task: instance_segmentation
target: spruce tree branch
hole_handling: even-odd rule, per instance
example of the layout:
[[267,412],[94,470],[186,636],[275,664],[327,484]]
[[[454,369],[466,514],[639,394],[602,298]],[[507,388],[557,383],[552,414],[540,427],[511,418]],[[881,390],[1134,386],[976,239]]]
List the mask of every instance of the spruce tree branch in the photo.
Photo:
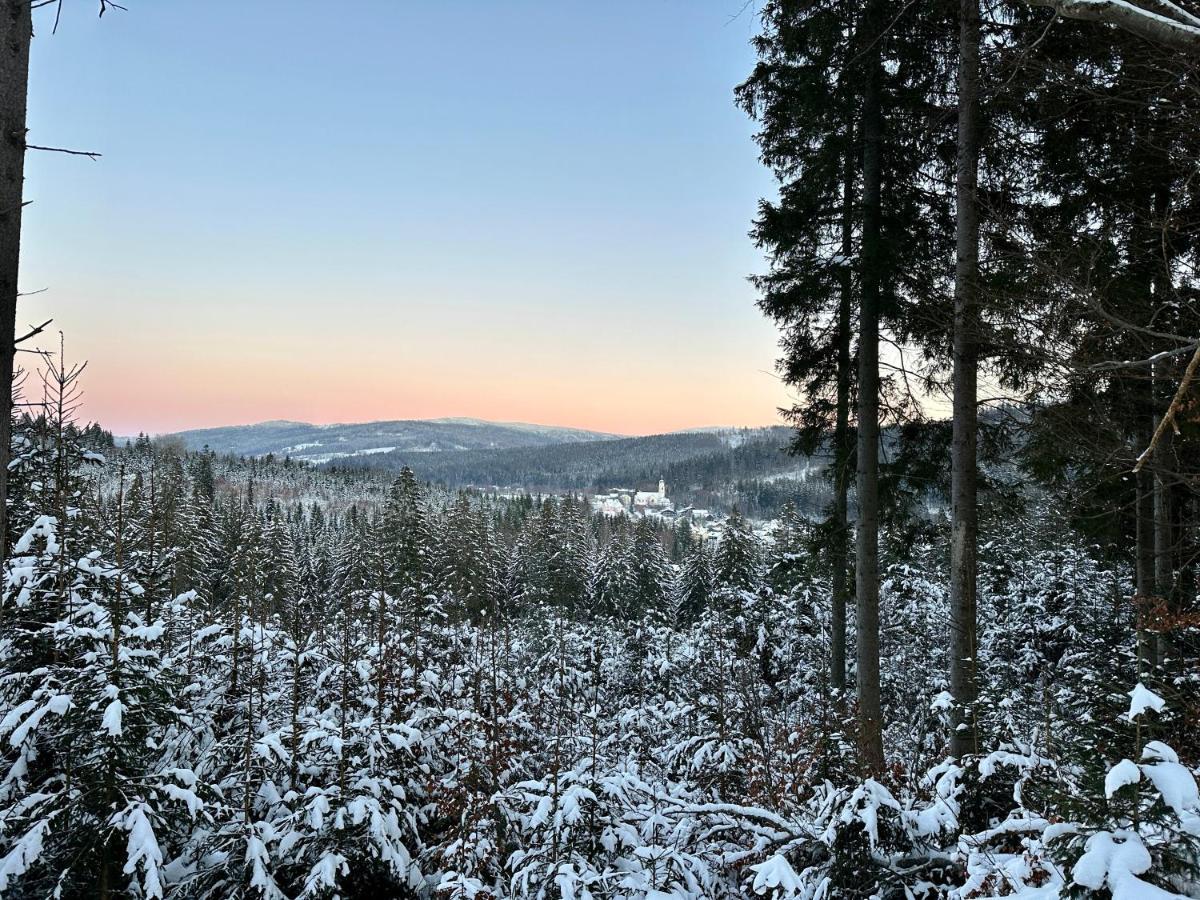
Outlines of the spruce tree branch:
[[1185,343],[1189,345],[1193,343],[1183,336],[1167,332],[1163,332],[1137,325],[1119,316],[1104,308],[1103,304],[1097,299],[1089,299],[1088,304],[1099,316],[1121,329],[1157,339],[1172,341],[1181,344]]

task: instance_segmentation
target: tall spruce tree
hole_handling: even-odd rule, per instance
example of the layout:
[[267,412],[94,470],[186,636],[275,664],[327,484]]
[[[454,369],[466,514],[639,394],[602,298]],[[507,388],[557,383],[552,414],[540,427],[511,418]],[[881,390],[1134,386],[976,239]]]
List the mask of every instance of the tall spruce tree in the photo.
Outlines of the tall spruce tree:
[[835,684],[845,685],[845,607],[848,597],[847,565],[849,472],[853,457],[850,431],[853,345],[852,320],[857,297],[853,263],[861,215],[856,203],[860,182],[858,159],[861,88],[856,79],[844,77],[854,63],[855,4],[840,2],[801,3],[779,0],[763,7],[763,32],[754,40],[759,60],[752,75],[736,90],[739,103],[761,124],[756,138],[763,160],[780,182],[779,199],[760,201],[752,237],[770,255],[771,271],[754,279],[760,294],[759,305],[782,327],[780,369],[786,382],[800,390],[802,399],[787,413],[798,429],[795,450],[809,455],[822,445],[831,447],[835,491],[827,535],[831,572],[833,615],[831,666]]
[[[857,465],[855,591],[858,614],[858,689],[865,762],[875,771],[881,763],[881,709],[877,687],[879,468],[881,409],[895,419],[916,413],[917,399],[903,368],[885,360],[888,376],[881,373],[880,342],[924,346],[949,332],[937,308],[946,287],[945,260],[950,250],[949,195],[938,179],[935,135],[945,127],[936,102],[945,94],[945,16],[940,7],[914,7],[884,0],[863,4],[779,0],[764,7],[762,36],[756,41],[760,62],[737,96],[759,122],[763,158],[780,180],[779,201],[763,201],[753,235],[770,256],[771,271],[757,280],[762,308],[783,326],[781,372],[803,395],[792,416],[799,426],[798,447],[810,451],[826,440],[831,449],[835,490],[828,526],[833,594],[831,657],[834,685],[844,684],[846,543],[849,514],[849,468],[853,458]],[[857,423],[856,449],[851,453],[851,420]]]

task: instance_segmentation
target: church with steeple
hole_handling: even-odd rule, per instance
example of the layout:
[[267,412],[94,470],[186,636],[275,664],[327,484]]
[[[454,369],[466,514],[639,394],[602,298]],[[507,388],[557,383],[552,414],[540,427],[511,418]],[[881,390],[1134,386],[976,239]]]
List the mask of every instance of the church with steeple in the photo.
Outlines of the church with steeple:
[[649,509],[663,509],[670,508],[673,504],[667,498],[667,490],[665,481],[660,478],[657,491],[639,491],[635,493],[633,504],[635,509],[642,511]]

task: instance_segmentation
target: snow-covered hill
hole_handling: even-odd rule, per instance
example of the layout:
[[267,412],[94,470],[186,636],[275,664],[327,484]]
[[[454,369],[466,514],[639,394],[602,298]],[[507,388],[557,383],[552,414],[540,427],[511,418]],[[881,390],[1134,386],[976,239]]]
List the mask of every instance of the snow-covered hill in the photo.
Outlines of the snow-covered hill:
[[171,436],[179,439],[190,449],[200,449],[206,446],[217,452],[249,456],[284,455],[317,463],[395,452],[415,453],[491,449],[508,449],[611,439],[617,435],[560,427],[460,418],[320,425],[290,421],[271,421],[250,425],[232,426],[184,431]]

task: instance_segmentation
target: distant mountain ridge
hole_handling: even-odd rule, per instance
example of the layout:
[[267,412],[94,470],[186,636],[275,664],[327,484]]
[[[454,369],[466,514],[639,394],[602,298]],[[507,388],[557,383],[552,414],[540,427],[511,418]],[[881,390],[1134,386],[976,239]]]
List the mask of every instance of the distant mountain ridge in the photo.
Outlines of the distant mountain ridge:
[[396,420],[356,423],[317,424],[278,420],[246,425],[187,430],[163,436],[181,441],[188,449],[197,450],[206,446],[216,452],[247,456],[288,456],[317,464],[394,453],[434,453],[452,451],[511,449],[559,444],[613,440],[624,436],[580,429],[515,422],[496,422],[467,418],[442,418],[427,420]]

